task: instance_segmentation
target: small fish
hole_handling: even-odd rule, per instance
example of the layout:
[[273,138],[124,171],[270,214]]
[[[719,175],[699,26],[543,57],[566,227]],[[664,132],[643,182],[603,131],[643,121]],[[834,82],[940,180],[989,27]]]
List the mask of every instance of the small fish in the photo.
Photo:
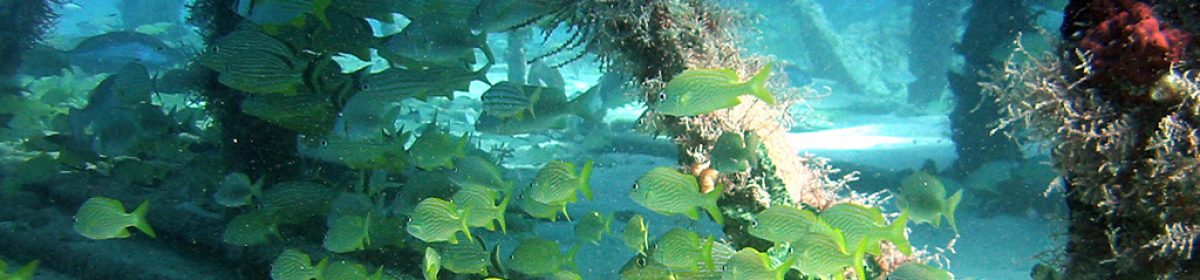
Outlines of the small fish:
[[757,161],[757,154],[758,150],[761,145],[761,140],[756,134],[751,131],[747,131],[743,133],[725,132],[718,138],[710,154],[713,167],[718,171],[724,173],[735,173],[748,171],[753,163]]
[[620,280],[676,280],[680,279],[667,267],[657,263],[645,256],[639,255],[635,255],[632,259],[623,266],[620,272]]
[[472,239],[470,231],[464,216],[470,215],[472,213],[460,212],[456,204],[437,198],[425,198],[415,208],[406,229],[409,234],[427,243],[447,241],[451,243],[458,243],[456,233],[460,231],[466,235],[468,240]]
[[460,242],[456,244],[445,243],[437,244],[437,251],[439,252],[442,268],[458,274],[473,274],[486,275],[490,266],[489,257],[489,253],[481,242],[477,241],[472,241]]
[[[894,269],[886,278],[888,280],[953,280],[954,278],[953,274],[941,269],[936,268],[923,263],[913,262],[908,262]],[[1042,279],[1034,277],[1033,279]]]
[[910,214],[910,219],[917,223],[928,223],[940,228],[941,217],[945,216],[951,228],[957,233],[957,227],[954,218],[954,214],[962,196],[961,189],[947,199],[945,188],[940,180],[935,176],[923,171],[918,171],[902,180],[897,202],[899,207]]
[[699,190],[699,184],[695,176],[685,174],[669,167],[656,167],[636,180],[630,195],[633,200],[640,205],[663,215],[682,214],[694,220],[700,219],[696,207],[705,209],[713,220],[719,224],[723,225],[723,216],[716,204],[717,200],[724,191],[724,185],[719,185],[712,191],[702,194]]
[[342,216],[336,220],[326,233],[323,243],[323,248],[335,253],[344,253],[362,250],[370,245],[370,233],[371,218],[370,211],[364,217],[349,215]]
[[819,217],[830,225],[842,231],[848,244],[854,244],[864,239],[867,245],[866,252],[875,256],[880,256],[881,250],[880,241],[887,240],[893,243],[903,254],[908,255],[913,252],[905,233],[907,227],[908,213],[904,211],[896,221],[889,225],[878,208],[869,208],[861,205],[850,203],[841,203],[828,208],[820,213]]
[[297,88],[303,84],[303,72],[307,67],[302,60],[295,57],[295,53],[287,43],[261,32],[249,30],[238,30],[223,37],[201,55],[198,61],[202,65],[220,73],[218,80],[223,84],[232,88],[251,93],[267,93],[296,94]]
[[507,193],[513,192],[513,182],[504,180],[501,167],[491,160],[477,155],[468,155],[465,157],[455,160],[454,164],[456,167],[451,176],[451,181],[461,187],[470,184],[476,184],[489,187]]
[[11,280],[33,280],[34,278],[37,267],[40,265],[40,261],[36,260],[32,261],[19,269],[11,273],[8,272],[8,265],[2,260],[0,260],[0,279]]
[[[461,187],[453,196],[451,200],[456,204],[465,212],[469,211],[472,214],[466,218],[466,222],[469,227],[483,227],[491,232],[495,230],[493,221],[499,224],[502,232],[507,232],[507,227],[504,216],[511,198],[512,193],[504,193],[486,186],[475,184],[468,184]],[[501,199],[498,205],[496,203],[497,199]]]
[[70,51],[65,52],[70,64],[92,74],[107,73],[116,73],[127,64],[136,63],[146,66],[149,70],[159,71],[171,68],[186,61],[186,56],[178,50],[170,47],[157,38],[142,33],[126,31],[117,31],[94,36],[87,38]]
[[578,221],[575,227],[576,241],[592,243],[594,245],[598,245],[604,234],[611,233],[611,224],[613,220],[613,216],[611,213],[607,215],[602,214],[596,211],[591,211]]
[[485,33],[496,33],[508,31],[532,25],[539,20],[563,11],[571,1],[547,0],[528,1],[522,0],[481,0],[478,5],[468,19],[471,32],[478,34]]
[[662,264],[674,271],[699,271],[699,263],[704,263],[709,271],[715,270],[715,266],[711,254],[714,241],[713,236],[706,239],[701,239],[697,233],[683,228],[674,228],[658,238],[650,247],[651,251],[649,255],[657,262]]
[[389,277],[385,277],[381,266],[374,274],[368,274],[367,268],[360,264],[344,260],[334,261],[327,265],[322,274],[320,279],[357,280],[381,280],[385,278],[392,279]]
[[628,222],[622,232],[622,240],[626,247],[635,252],[641,255],[646,255],[648,246],[648,229],[644,219],[640,214],[635,214]]
[[423,275],[426,280],[438,280],[438,274],[441,268],[441,258],[438,252],[432,247],[427,247],[424,254],[423,263]]
[[271,269],[271,277],[275,280],[300,280],[323,279],[322,275],[329,263],[328,257],[324,258],[315,265],[312,264],[311,259],[309,255],[297,249],[288,249],[283,252],[272,262]]
[[791,265],[796,259],[790,258],[772,269],[773,260],[765,253],[758,252],[756,249],[747,247],[734,254],[728,261],[724,267],[724,271],[722,279],[770,279],[783,280],[785,275],[791,269]]
[[398,174],[407,171],[409,156],[404,146],[410,137],[411,132],[404,132],[399,135],[374,139],[351,139],[342,137],[332,136],[311,140],[301,140],[298,146],[298,153],[304,157],[343,165],[352,169],[363,170],[379,170]]
[[360,92],[355,94],[355,98],[363,98],[372,102],[397,102],[405,98],[415,98],[423,100],[436,96],[453,97],[454,91],[468,91],[471,83],[476,80],[490,85],[486,76],[487,68],[473,70],[467,66],[420,65],[420,67],[400,68],[392,68],[366,77],[360,86]]
[[598,113],[589,105],[597,101],[597,90],[593,88],[569,101],[563,91],[555,90],[549,92],[543,91],[532,108],[536,115],[527,116],[521,119],[511,118],[504,119],[488,114],[480,114],[475,124],[475,130],[482,132],[505,135],[525,134],[567,128],[571,116],[578,116],[591,123],[598,123],[603,122]]
[[575,263],[574,258],[579,247],[575,246],[568,253],[564,254],[560,251],[560,247],[557,241],[549,240],[535,237],[523,241],[516,247],[510,256],[510,260],[508,263],[508,268],[521,273],[531,276],[545,276],[553,274],[563,269],[563,266],[574,267]]
[[811,211],[787,205],[777,205],[766,209],[756,214],[748,231],[752,235],[779,244],[792,243],[802,236],[815,232],[830,232],[835,231],[828,223]]
[[130,237],[127,227],[134,227],[152,238],[157,236],[154,231],[147,222],[146,215],[149,209],[149,200],[144,201],[132,213],[126,213],[124,207],[120,201],[111,198],[101,197],[93,197],[84,202],[75,216],[74,231],[90,239],[99,240]]
[[240,172],[234,172],[227,175],[218,186],[218,190],[213,197],[215,201],[225,207],[234,208],[240,207],[251,204],[252,197],[261,197],[262,191],[263,177],[253,183],[248,176]]
[[447,169],[454,169],[454,159],[465,157],[466,148],[469,141],[469,133],[466,132],[455,140],[448,132],[438,127],[434,122],[426,125],[421,135],[416,138],[408,150],[409,158],[410,162],[416,167],[424,170]]
[[289,181],[277,184],[266,190],[261,198],[259,210],[275,223],[284,225],[304,223],[310,219],[327,215],[330,210],[332,202],[338,193],[330,187],[316,183],[304,181]]
[[534,107],[542,93],[541,87],[524,86],[508,81],[503,81],[494,85],[482,94],[480,98],[483,105],[483,112],[489,115],[504,119],[512,118],[522,120],[525,118],[526,112],[532,117],[537,116]]
[[544,219],[548,219],[552,221],[557,221],[558,213],[562,213],[567,220],[571,220],[566,208],[567,202],[564,201],[556,204],[544,204],[533,199],[525,193],[518,196],[518,206],[526,213],[535,218]]
[[540,203],[550,205],[568,202],[575,202],[577,198],[576,192],[582,193],[587,200],[592,200],[590,181],[593,165],[592,161],[586,161],[577,175],[575,171],[575,164],[558,160],[549,162],[543,166],[534,178],[530,186],[526,191],[527,196]]
[[276,226],[267,215],[262,214],[260,211],[251,211],[236,216],[227,223],[226,228],[223,234],[223,238],[226,243],[242,246],[250,246],[266,244],[270,241],[271,237],[282,238]]
[[799,270],[803,275],[818,277],[822,279],[829,279],[833,278],[840,279],[846,268],[851,266],[860,279],[864,277],[863,263],[866,244],[865,240],[860,241],[853,247],[847,247],[844,238],[840,232],[835,230],[834,232],[821,233],[817,232],[800,236],[793,244],[793,251],[787,257],[795,259],[792,268]]
[[655,110],[664,115],[677,116],[695,116],[710,113],[717,110],[733,107],[741,103],[739,99],[741,95],[750,94],[769,104],[776,104],[775,98],[765,86],[770,75],[771,65],[767,64],[747,82],[740,82],[737,73],[729,69],[689,69],[671,79],[664,90],[660,92]]

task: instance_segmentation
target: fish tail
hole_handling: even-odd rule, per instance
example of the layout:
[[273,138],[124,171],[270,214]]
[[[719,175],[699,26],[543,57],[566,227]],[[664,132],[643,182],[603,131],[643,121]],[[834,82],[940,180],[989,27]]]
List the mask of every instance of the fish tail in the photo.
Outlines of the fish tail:
[[712,253],[715,241],[713,236],[709,235],[702,246],[702,258],[705,263],[707,271],[716,271],[716,269]]
[[611,224],[614,219],[614,215],[615,214],[611,213],[606,216],[605,216],[603,225],[604,231],[604,232],[608,233],[612,233],[611,228]]
[[465,157],[467,148],[470,138],[470,132],[464,132],[460,139],[459,139],[457,147],[455,148],[455,152],[454,156],[460,158]]
[[773,105],[777,102],[774,96],[768,91],[767,84],[773,63],[767,63],[764,67],[757,72],[747,83],[750,86],[752,94],[768,104]]
[[566,258],[566,265],[573,271],[577,273],[579,271],[575,260],[578,252],[581,247],[581,244],[577,243],[568,251]]
[[705,202],[704,207],[712,219],[718,224],[723,226],[723,215],[718,207],[717,202],[723,192],[725,187],[724,184],[718,184],[715,189],[705,194],[704,195],[704,200]]
[[584,195],[587,200],[592,201],[593,197],[590,184],[590,179],[593,169],[594,162],[588,159],[585,163],[580,172],[580,178],[579,176],[580,184],[579,189]]
[[156,238],[156,234],[147,221],[146,216],[149,209],[149,200],[146,200],[136,208],[132,213],[135,219],[135,223],[134,226],[144,233],[153,238]]
[[313,3],[313,8],[312,13],[325,28],[327,30],[331,30],[332,28],[327,16],[326,11],[331,4],[332,0],[318,0]]
[[499,224],[503,233],[507,234],[505,213],[512,197],[511,192],[506,192],[504,197],[501,202],[499,206],[499,210],[495,218],[495,219]]
[[947,200],[946,208],[944,211],[944,215],[945,215],[950,226],[955,233],[959,233],[958,232],[955,219],[955,212],[958,205],[961,200],[962,196],[962,190],[960,189],[953,195]]
[[903,210],[898,218],[888,227],[891,227],[887,230],[889,239],[897,248],[900,251],[905,255],[911,255],[912,251],[912,247],[905,234],[909,218],[909,214],[907,210]]
[[852,266],[858,279],[866,279],[866,276],[863,264],[865,257],[865,253],[867,246],[868,239],[864,238],[860,239],[853,253],[853,262]]
[[[775,268],[775,280],[781,280],[785,279],[787,272],[791,270],[791,266],[795,264],[797,258],[788,256],[785,261]],[[764,263],[769,264],[771,263],[770,257],[766,255],[763,255]]]
[[9,275],[13,278],[10,279],[34,279],[36,269],[40,264],[40,260],[34,260],[22,267],[17,271],[13,274]]
[[600,123],[604,120],[597,112],[593,112],[588,105],[591,102],[596,98],[599,93],[598,87],[593,87],[588,90],[574,99],[570,101],[568,105],[572,112],[591,123]]
[[328,265],[329,261],[329,257],[324,257],[321,261],[320,260],[316,266],[314,266],[313,275],[313,279],[321,280],[325,279],[323,275],[325,270]]
[[460,219],[463,233],[466,235],[468,242],[473,241],[473,238],[471,234],[469,226],[467,222],[468,221],[468,217],[471,213],[470,208],[469,208],[465,210],[464,209]]

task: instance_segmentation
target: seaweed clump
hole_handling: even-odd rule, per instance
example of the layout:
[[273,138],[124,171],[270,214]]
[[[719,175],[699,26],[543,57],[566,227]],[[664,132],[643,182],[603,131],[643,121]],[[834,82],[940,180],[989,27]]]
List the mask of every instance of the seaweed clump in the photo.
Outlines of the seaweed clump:
[[[1195,257],[1193,245],[1200,233],[1199,193],[1195,188],[1200,179],[1194,175],[1200,163],[1200,79],[1191,71],[1196,51],[1182,47],[1192,39],[1176,41],[1197,30],[1169,28],[1189,28],[1195,25],[1173,25],[1173,21],[1147,14],[1152,10],[1165,14],[1195,13],[1196,6],[1168,1],[1071,1],[1061,34],[1066,40],[1059,55],[1039,56],[1020,50],[985,88],[998,97],[1009,117],[1000,123],[999,129],[1017,129],[1024,138],[1049,144],[1057,167],[1063,176],[1058,185],[1064,187],[1071,214],[1066,273],[1070,279],[1116,278],[1129,279],[1178,278],[1183,279],[1200,277],[1200,258]],[[1106,39],[1105,31],[1158,33]],[[1110,52],[1132,53],[1140,60],[1109,56]]]

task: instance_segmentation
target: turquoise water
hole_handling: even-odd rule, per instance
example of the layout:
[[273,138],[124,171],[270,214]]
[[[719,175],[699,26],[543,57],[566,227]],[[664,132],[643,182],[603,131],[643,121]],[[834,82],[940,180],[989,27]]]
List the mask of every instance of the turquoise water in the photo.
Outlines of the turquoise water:
[[[578,30],[554,21],[580,5],[607,1],[395,1],[394,11],[349,8],[383,1],[334,0],[323,14],[309,1],[76,0],[47,3],[57,15],[14,73],[0,73],[18,88],[0,98],[0,179],[0,258],[7,266],[0,279],[37,260],[34,279],[363,279],[370,273],[386,279],[555,279],[574,276],[584,279],[623,279],[642,262],[668,253],[639,257],[623,235],[635,215],[645,218],[650,253],[664,233],[680,227],[734,250],[750,247],[765,251],[772,244],[744,233],[748,225],[722,227],[699,205],[689,205],[698,218],[652,209],[631,196],[643,176],[656,167],[671,167],[694,179],[686,147],[708,151],[719,133],[699,145],[682,134],[651,128],[656,99],[647,105],[641,82],[601,58],[602,51],[576,44]],[[963,143],[955,89],[945,73],[967,71],[961,48],[969,5],[952,1],[714,1],[741,14],[739,25],[730,25],[741,56],[773,62],[769,89],[784,102],[770,109],[785,112],[787,126],[753,154],[748,172],[721,173],[718,182],[729,183],[763,173],[769,147],[788,147],[787,154],[827,158],[831,181],[853,173],[856,179],[829,195],[881,210],[889,223],[901,216],[904,180],[915,174],[930,174],[945,187],[939,203],[957,191],[964,192],[954,214],[958,229],[911,221],[904,235],[921,257],[910,260],[953,273],[955,279],[1027,279],[1036,263],[1062,264],[1068,212],[1044,143],[1014,144],[1004,137]],[[589,200],[571,184],[570,202],[554,205],[549,217],[519,202],[533,199],[538,184],[551,184],[539,174],[553,160],[573,163],[570,177],[590,186]],[[731,275],[730,252],[716,254],[715,267],[644,272],[645,279],[754,279]],[[1032,0],[1029,30],[1058,28],[1063,3]],[[106,214],[119,217],[92,223],[80,206],[101,196],[116,199],[123,208]],[[502,30],[479,30],[471,16],[509,8],[497,17],[532,14],[536,17],[498,25]],[[478,246],[451,252],[449,242],[414,233],[413,226],[443,227],[460,242],[479,242]],[[611,219],[600,239],[590,242],[577,229],[593,211]],[[470,210],[458,192],[471,182],[494,191],[483,207]],[[421,202],[435,197],[450,202],[453,219],[421,216]],[[730,191],[718,200],[726,220],[753,216]],[[559,249],[516,261],[521,244],[540,239],[554,241]],[[484,213],[506,220],[505,231],[466,224],[463,219]],[[1007,155],[962,154],[988,142],[1011,146]],[[80,228],[129,232],[111,240],[84,236]],[[862,262],[875,277],[886,271],[882,252]],[[298,250],[310,259],[291,263],[278,257],[286,250]],[[546,274],[523,272],[521,262],[552,266]],[[1002,116],[968,118],[969,126],[989,126]],[[440,251],[440,263],[430,275],[427,247]],[[498,93],[502,81],[524,86],[522,93]],[[791,268],[787,280],[823,277]],[[789,256],[772,250],[773,268]],[[495,171],[466,163],[469,158],[487,162]],[[690,204],[691,199],[674,193],[667,201]],[[145,217],[129,213],[148,200]],[[154,228],[155,235],[134,227],[139,220]],[[192,13],[212,4],[219,15]],[[737,82],[748,79],[756,68],[740,70]],[[494,173],[504,184],[477,181]],[[791,205],[819,212],[829,205]],[[521,117],[499,112],[511,104]],[[489,124],[487,118],[501,118],[502,125]]]

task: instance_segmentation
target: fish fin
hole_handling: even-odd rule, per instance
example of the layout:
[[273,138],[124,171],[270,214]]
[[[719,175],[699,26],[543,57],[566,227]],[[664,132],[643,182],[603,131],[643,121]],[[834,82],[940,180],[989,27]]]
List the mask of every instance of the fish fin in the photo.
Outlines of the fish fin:
[[149,200],[146,200],[141,204],[131,213],[135,217],[135,222],[134,226],[147,235],[153,238],[156,238],[156,234],[155,232],[148,223],[146,219],[146,215],[149,209]]
[[718,200],[724,191],[726,185],[722,184],[717,184],[713,190],[705,194],[703,194],[705,203],[703,206],[713,220],[715,222],[719,225],[723,225],[724,220],[721,212],[717,205]]
[[323,280],[324,278],[323,274],[329,262],[329,258],[327,257],[323,257],[314,268],[313,273],[314,271],[314,278],[318,280]]
[[[789,256],[785,256],[786,260],[779,265],[779,266],[775,268],[776,277],[774,278],[777,280],[781,280],[785,279],[787,272],[791,270],[791,268],[795,263],[797,258]],[[764,254],[765,260],[764,258],[764,263],[770,264],[770,259],[769,255]]]
[[887,230],[889,239],[897,248],[900,251],[905,255],[912,255],[912,246],[905,235],[905,231],[907,227],[909,216],[908,210],[903,210],[898,218],[888,227],[891,227]]
[[496,222],[500,224],[501,229],[503,233],[507,234],[505,213],[512,197],[511,192],[505,192],[505,195],[498,207],[498,212],[497,217],[495,217]]
[[[10,275],[11,279],[34,279],[36,269],[40,264],[40,260],[34,260],[22,267],[17,271]],[[4,273],[1,270],[0,273]]]
[[590,184],[590,179],[593,169],[594,162],[591,160],[585,161],[585,163],[580,172],[579,181],[579,190],[583,193],[585,198],[590,201],[593,199],[593,195]]
[[860,239],[853,253],[853,261],[852,266],[858,279],[866,279],[865,271],[863,265],[865,257],[864,257],[868,239],[864,238]]
[[[572,220],[567,211],[567,209],[566,205],[563,205],[562,210],[563,211],[561,211],[568,222],[572,222]],[[554,216],[557,217],[557,215]],[[554,221],[553,218],[552,221]]]
[[712,253],[715,241],[713,236],[709,235],[705,241],[702,246],[702,258],[705,263],[707,271],[716,271],[716,269]]
[[597,96],[599,92],[596,87],[592,87],[574,99],[570,101],[568,105],[572,112],[586,120],[587,122],[594,123],[601,123],[603,120],[597,113],[592,111],[589,107],[589,102],[592,102]]
[[768,104],[773,105],[777,103],[776,99],[769,91],[767,87],[767,83],[770,76],[772,65],[774,63],[767,63],[764,67],[757,72],[747,83],[750,86],[751,94],[757,97]]
[[696,208],[692,208],[682,213],[686,216],[692,220],[699,220],[699,216],[698,212]]
[[265,179],[265,176],[258,178],[256,181],[251,184],[250,189],[251,195],[254,197],[261,197],[262,193],[262,191]]
[[578,252],[581,247],[580,243],[576,243],[568,252],[566,258],[566,265],[574,272],[578,273],[578,267],[575,260]]
[[468,217],[471,213],[470,208],[463,210],[460,219],[463,233],[466,235],[468,242],[474,241],[471,234],[469,225],[467,225]]
[[326,30],[333,30],[326,14],[326,11],[332,3],[332,0],[317,0],[313,2],[313,8],[312,13],[318,20]]
[[604,232],[607,233],[612,234],[611,225],[615,215],[613,213],[609,213],[608,215],[604,217],[603,228],[604,228]]
[[[962,190],[960,189],[953,195],[947,200],[946,209],[944,209],[943,214],[945,215],[950,226],[955,233],[959,233],[958,232],[955,219],[955,212],[958,205],[961,200],[962,194]],[[936,219],[939,221],[941,219]]]

